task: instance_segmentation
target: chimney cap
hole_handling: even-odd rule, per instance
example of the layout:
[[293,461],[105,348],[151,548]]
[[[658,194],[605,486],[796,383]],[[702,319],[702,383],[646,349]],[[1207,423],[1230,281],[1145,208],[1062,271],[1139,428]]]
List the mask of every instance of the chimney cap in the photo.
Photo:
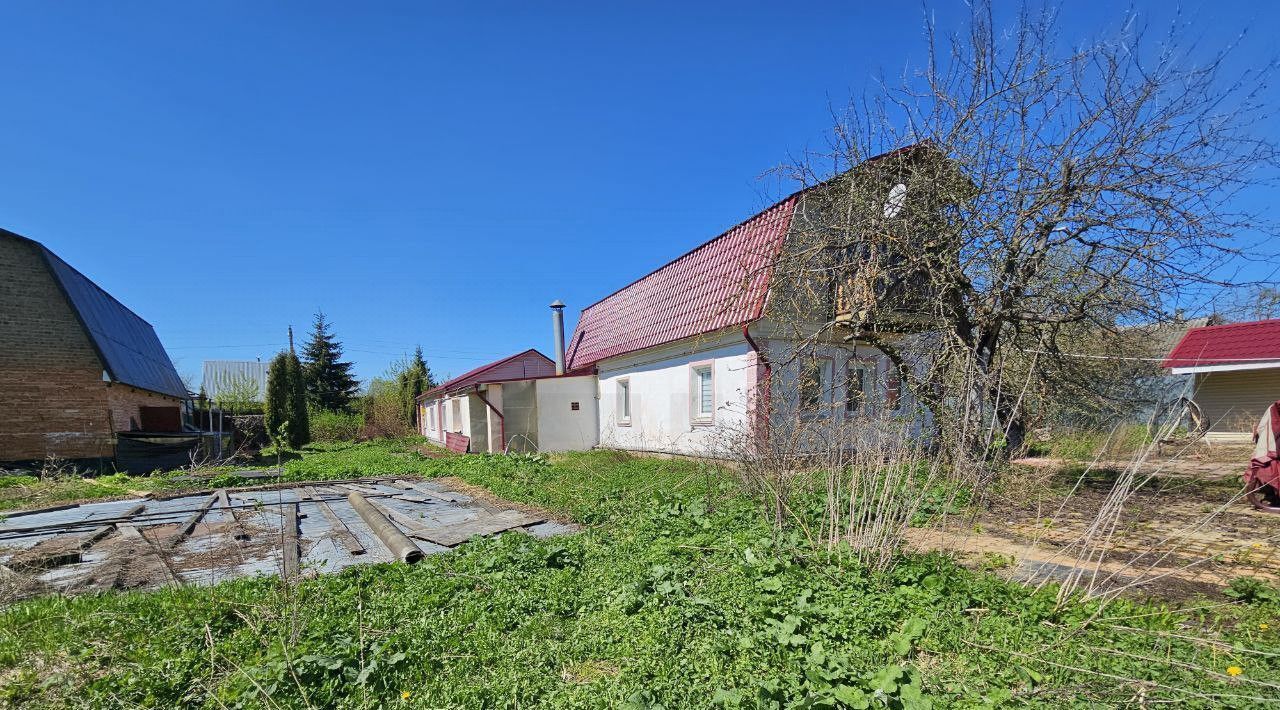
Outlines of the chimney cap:
[[566,306],[563,302],[558,299],[550,303],[550,307],[554,309],[562,309]]

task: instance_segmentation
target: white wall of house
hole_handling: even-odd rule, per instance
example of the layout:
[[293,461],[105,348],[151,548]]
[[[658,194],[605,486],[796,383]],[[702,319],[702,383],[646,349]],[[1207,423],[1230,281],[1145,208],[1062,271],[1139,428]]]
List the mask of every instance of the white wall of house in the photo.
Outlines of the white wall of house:
[[596,376],[545,378],[536,380],[536,397],[538,414],[537,445],[540,452],[584,451],[592,449],[599,443],[598,406],[598,386]]
[[443,443],[447,432],[459,432],[470,437],[470,406],[467,393],[459,395],[423,401],[420,418],[422,434],[431,439]]
[[[712,337],[698,337],[605,360],[597,364],[599,375],[599,445],[610,448],[701,455],[721,454],[746,430],[748,398],[755,385],[755,355],[739,331]],[[697,387],[696,368],[711,367],[714,398],[711,417],[698,418],[695,397]],[[629,392],[630,416],[626,416],[621,393],[623,382]]]
[[[738,330],[710,339],[700,337],[599,362],[600,445],[611,448],[709,456],[721,456],[743,443],[751,419],[759,362],[756,354]],[[840,425],[857,416],[910,418],[910,433],[919,435],[923,423],[910,395],[886,357],[871,346],[833,343],[813,347],[819,380],[820,418]],[[787,340],[755,338],[773,365],[769,402],[774,426],[783,431],[798,412],[804,363],[793,355],[794,345]],[[710,418],[699,418],[697,368],[709,367],[713,377],[714,413]],[[629,391],[630,418],[623,413],[623,383]]]
[[[494,413],[492,409],[486,406],[488,453],[502,453],[504,444],[503,436],[505,432],[501,418]],[[503,404],[502,384],[498,383],[490,383],[481,387],[483,394],[493,408],[501,413]]]

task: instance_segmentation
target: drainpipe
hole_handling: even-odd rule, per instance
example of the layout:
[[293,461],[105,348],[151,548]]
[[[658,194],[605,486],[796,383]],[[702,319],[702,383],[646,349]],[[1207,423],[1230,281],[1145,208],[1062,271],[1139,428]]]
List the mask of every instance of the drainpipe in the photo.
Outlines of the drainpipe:
[[558,299],[551,304],[554,343],[556,375],[560,376],[564,375],[566,363],[563,316],[564,303]]
[[502,445],[502,451],[506,453],[505,422],[503,414],[496,408],[495,408],[479,389],[479,384],[474,386],[475,392],[479,399],[499,418],[500,426],[500,438]]
[[771,403],[771,388],[772,366],[767,357],[750,334],[749,324],[743,326],[742,331],[744,338],[751,349],[756,354],[758,362],[762,363],[762,374],[757,376],[757,405],[758,409],[757,416],[757,425],[762,426],[763,432],[767,436],[767,426]]

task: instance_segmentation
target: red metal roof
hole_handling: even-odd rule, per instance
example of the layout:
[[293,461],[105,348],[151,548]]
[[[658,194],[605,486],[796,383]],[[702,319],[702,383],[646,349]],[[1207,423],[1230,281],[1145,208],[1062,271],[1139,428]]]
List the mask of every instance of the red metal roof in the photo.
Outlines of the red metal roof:
[[760,317],[767,296],[772,267],[780,250],[798,199],[798,194],[789,197],[735,227],[590,306],[583,310],[567,349],[568,370],[587,368],[603,359],[750,322]]
[[1258,321],[1201,327],[1188,330],[1161,365],[1167,368],[1280,360],[1280,319]]
[[528,350],[476,368],[462,375],[451,379],[420,395],[419,400],[459,391],[476,384],[555,376],[555,364],[551,359],[534,349]]
[[[567,348],[568,370],[592,368],[600,360],[751,322],[761,317],[767,297],[773,268],[801,196],[816,185],[796,193],[680,257],[584,309]],[[865,159],[862,165],[894,156],[908,157],[938,150],[930,141],[923,141]]]

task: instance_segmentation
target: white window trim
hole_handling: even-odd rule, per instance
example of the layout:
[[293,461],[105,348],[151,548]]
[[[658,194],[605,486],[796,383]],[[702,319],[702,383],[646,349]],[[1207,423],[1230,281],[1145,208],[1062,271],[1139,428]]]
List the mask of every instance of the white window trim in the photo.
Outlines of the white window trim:
[[831,417],[835,406],[834,397],[834,370],[835,358],[825,355],[816,355],[812,358],[819,364],[818,371],[818,384],[820,400],[816,411],[810,412],[804,411],[807,404],[804,400],[804,379],[807,363],[801,361],[797,387],[800,415],[807,418],[824,417]]
[[[693,426],[706,426],[714,424],[717,405],[716,398],[716,378],[714,364],[714,360],[705,360],[689,364],[690,401],[690,421]],[[701,412],[701,384],[699,374],[704,371],[710,374],[711,407],[709,412]]]
[[[876,364],[874,360],[860,357],[851,357],[846,360],[845,371],[845,395],[842,409],[846,416],[872,413],[874,391],[876,376]],[[862,371],[862,377],[859,407],[853,411],[848,408],[851,379],[849,375],[854,370]]]
[[[629,377],[617,378],[615,385],[616,391],[616,418],[618,426],[630,426],[632,421],[632,393]],[[623,394],[624,389],[626,394]]]

